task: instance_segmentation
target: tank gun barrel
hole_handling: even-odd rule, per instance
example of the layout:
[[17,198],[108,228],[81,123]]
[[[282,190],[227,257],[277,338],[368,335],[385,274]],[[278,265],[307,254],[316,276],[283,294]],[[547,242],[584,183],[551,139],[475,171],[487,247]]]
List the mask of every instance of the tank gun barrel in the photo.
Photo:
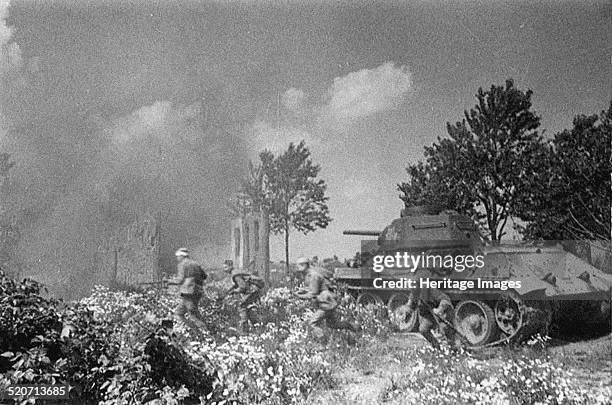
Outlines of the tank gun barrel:
[[376,236],[376,237],[380,236],[381,232],[381,231],[361,230],[344,230],[342,235],[350,235],[371,236]]

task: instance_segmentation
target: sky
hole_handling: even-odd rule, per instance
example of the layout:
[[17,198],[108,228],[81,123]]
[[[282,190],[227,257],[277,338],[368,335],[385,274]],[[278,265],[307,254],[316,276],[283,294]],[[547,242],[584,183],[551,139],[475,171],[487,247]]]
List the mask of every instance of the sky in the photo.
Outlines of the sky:
[[[80,250],[107,218],[100,216],[101,206],[120,207],[111,218],[119,223],[127,212],[162,211],[172,244],[191,246],[202,263],[213,264],[229,252],[229,217],[225,203],[234,193],[249,161],[265,148],[279,153],[291,142],[306,141],[327,185],[332,222],[328,228],[306,235],[291,235],[291,256],[350,257],[359,249],[359,237],[342,236],[342,229],[381,229],[398,216],[402,206],[396,184],[406,180],[405,167],[423,158],[423,147],[446,135],[446,123],[461,120],[464,110],[474,107],[477,88],[501,85],[510,77],[521,90],[533,89],[533,108],[541,117],[545,136],[570,127],[575,114],[594,114],[607,108],[611,95],[611,8],[606,1],[503,2],[499,1],[273,2],[226,1],[202,2],[147,1],[140,2],[0,1],[0,152],[10,152],[17,164],[12,175],[17,204],[28,219],[22,250],[38,264],[47,263]],[[282,238],[272,238],[271,258],[283,259]]]

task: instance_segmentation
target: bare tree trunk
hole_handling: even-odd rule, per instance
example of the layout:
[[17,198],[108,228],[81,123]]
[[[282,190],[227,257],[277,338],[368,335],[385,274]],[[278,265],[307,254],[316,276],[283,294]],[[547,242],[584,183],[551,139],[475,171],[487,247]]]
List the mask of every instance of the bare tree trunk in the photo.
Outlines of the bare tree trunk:
[[118,282],[117,284],[118,263],[118,252],[116,247],[114,247],[113,252],[113,266],[111,276],[111,289],[114,290],[117,288]]
[[155,242],[154,251],[154,258],[156,269],[155,268],[157,278],[158,286],[157,291],[160,295],[164,287],[163,284],[163,280],[162,267],[160,262],[161,260],[160,247],[161,249],[161,211],[159,211],[155,220],[155,234],[154,238]]
[[259,238],[260,242],[261,258],[263,265],[264,279],[266,284],[266,288],[270,288],[270,265],[269,236],[270,232],[269,221],[269,214],[266,208],[262,208],[261,213],[261,219],[260,236]]
[[293,274],[290,273],[289,262],[289,226],[288,221],[285,225],[285,256],[286,270],[286,274],[289,275],[290,279],[290,285],[292,289],[294,285],[294,281]]

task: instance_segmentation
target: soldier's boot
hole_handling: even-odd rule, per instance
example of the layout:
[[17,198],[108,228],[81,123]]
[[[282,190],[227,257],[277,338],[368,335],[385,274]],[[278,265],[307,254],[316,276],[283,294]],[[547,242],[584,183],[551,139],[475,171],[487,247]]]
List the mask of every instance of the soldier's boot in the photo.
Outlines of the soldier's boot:
[[245,309],[241,308],[239,315],[240,316],[239,327],[238,329],[241,334],[248,334],[249,330],[249,320],[248,313]]
[[436,338],[435,338],[431,332],[431,330],[419,330],[420,334],[431,344],[434,349],[440,349],[440,347],[439,343]]

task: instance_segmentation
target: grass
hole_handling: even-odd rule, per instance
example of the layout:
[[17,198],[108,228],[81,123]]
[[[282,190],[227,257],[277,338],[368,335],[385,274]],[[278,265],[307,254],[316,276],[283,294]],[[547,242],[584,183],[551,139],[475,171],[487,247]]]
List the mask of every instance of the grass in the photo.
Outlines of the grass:
[[[468,353],[453,354],[433,351],[421,340],[413,335],[404,335],[405,342],[395,337],[385,342],[372,340],[356,351],[343,369],[335,371],[342,385],[334,390],[319,394],[315,403],[354,404],[466,404],[543,405],[611,404],[612,389],[609,383],[590,386],[576,373],[572,373],[558,361],[558,348],[549,346],[545,340],[536,339],[527,344],[516,347],[501,347],[473,355]],[[595,348],[590,356],[605,364],[609,338],[582,345]],[[569,346],[568,350],[582,350]]]

